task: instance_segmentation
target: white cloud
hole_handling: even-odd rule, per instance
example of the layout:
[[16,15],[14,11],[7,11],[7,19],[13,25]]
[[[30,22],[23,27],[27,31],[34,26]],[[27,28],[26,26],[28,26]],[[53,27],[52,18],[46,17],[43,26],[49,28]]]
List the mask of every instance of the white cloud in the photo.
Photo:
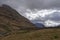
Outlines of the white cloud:
[[[60,25],[60,22],[59,22],[60,21],[59,18],[60,18],[60,16],[57,16],[60,15],[60,10],[55,10],[55,9],[43,9],[43,10],[35,10],[35,11],[28,10],[28,12],[25,13],[26,16],[25,17],[27,17],[29,20],[37,20],[37,22],[36,23],[42,22],[44,25],[49,27],[49,26],[57,26],[57,25]],[[41,20],[38,22],[38,20]],[[59,12],[58,14],[57,12]],[[56,13],[55,13],[56,12]],[[56,15],[56,16],[55,15]],[[57,20],[56,19],[57,19]],[[58,21],[59,20],[59,21]]]
[[[30,20],[37,20],[37,23],[39,19],[40,21],[38,22],[46,23],[47,26],[47,24],[52,26],[57,24],[58,24],[59,20],[60,22],[59,18],[60,16],[54,16],[55,15],[58,13],[55,14],[54,12],[59,12],[60,12],[60,10],[57,9],[60,9],[60,0],[0,0],[0,4],[7,4],[11,6],[13,8],[17,10],[20,14],[24,16]],[[51,22],[48,21],[49,19],[50,21]],[[51,9],[54,8],[56,9]],[[36,11],[31,11],[34,10]],[[59,13],[58,14],[59,15],[60,15]],[[56,21],[56,19],[57,19],[57,20]],[[53,23],[53,21],[54,21],[54,22]],[[57,21],[58,21],[58,22],[57,23]],[[52,24],[53,24],[54,25],[52,25]]]
[[44,17],[53,13],[57,11],[57,10],[48,9],[38,10],[32,11],[28,9],[27,11],[29,12],[25,12],[27,18],[30,18],[28,19],[33,20],[37,18],[37,17],[44,18]]
[[44,25],[47,27],[52,27],[50,26],[54,27],[60,25],[60,23],[58,22],[57,22],[50,20],[46,20]]

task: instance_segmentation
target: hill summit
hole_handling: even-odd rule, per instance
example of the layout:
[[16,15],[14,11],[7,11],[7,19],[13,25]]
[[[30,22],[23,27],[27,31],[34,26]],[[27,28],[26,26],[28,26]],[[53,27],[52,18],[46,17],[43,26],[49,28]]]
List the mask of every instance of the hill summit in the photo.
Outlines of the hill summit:
[[0,36],[3,35],[5,35],[18,30],[25,30],[29,29],[27,30],[31,29],[35,29],[34,23],[33,25],[27,18],[26,18],[21,15],[15,10],[9,6],[4,4],[0,7]]

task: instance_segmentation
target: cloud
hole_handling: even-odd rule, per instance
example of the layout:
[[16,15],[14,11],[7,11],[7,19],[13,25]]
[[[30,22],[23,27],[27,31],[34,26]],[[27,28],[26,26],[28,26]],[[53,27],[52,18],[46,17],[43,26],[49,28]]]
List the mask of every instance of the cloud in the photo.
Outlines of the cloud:
[[[31,19],[29,20],[41,19],[47,18],[48,20],[47,16],[49,16],[53,13],[57,11],[58,10],[48,9],[45,9],[41,10],[34,10],[36,11],[27,10],[29,11],[25,13],[27,18]],[[38,19],[38,17],[39,17],[39,18]]]
[[50,26],[54,27],[60,25],[60,23],[55,21],[50,20],[46,20],[44,24],[46,28],[47,27],[52,27]]
[[45,9],[41,10],[36,10],[35,12],[30,10],[29,11],[25,13],[27,18],[29,19],[34,23],[40,23],[44,24],[44,25],[49,27],[50,26],[55,26],[60,25],[60,10],[50,9]]
[[60,8],[60,0],[0,0],[0,3],[3,3],[11,5],[13,7],[17,7],[15,8],[20,7],[21,7],[21,6],[26,8],[33,9],[43,9],[56,8]]
[[[58,12],[60,10],[60,0],[0,0],[0,6],[1,4],[7,4],[7,5],[10,5],[12,8],[16,9],[22,15],[29,19],[29,20],[34,21],[34,23],[40,22],[47,25],[46,23],[48,23],[48,24],[50,23],[50,24],[56,25],[57,23],[59,23],[60,20],[60,12]],[[53,24],[53,23],[56,23],[56,24]],[[51,21],[49,22],[49,21]],[[49,21],[48,21],[49,20]],[[51,23],[50,23],[51,22]]]
[[28,4],[26,6],[31,9],[43,9],[56,8],[60,8],[60,0],[26,0],[26,4]]
[[48,20],[60,21],[60,12],[55,12],[51,14],[46,16],[45,19]]

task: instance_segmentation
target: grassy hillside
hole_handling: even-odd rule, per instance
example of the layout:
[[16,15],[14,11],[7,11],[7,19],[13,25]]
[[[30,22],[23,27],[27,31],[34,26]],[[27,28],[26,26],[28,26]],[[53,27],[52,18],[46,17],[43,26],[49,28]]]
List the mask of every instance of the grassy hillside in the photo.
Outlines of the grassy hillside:
[[17,10],[15,10],[9,6],[8,5],[4,5],[0,7],[0,40],[60,40],[60,28],[45,28],[37,30],[35,30],[39,28],[36,28],[34,24],[32,24],[29,20],[22,16],[17,12],[15,11]]
[[0,7],[0,36],[6,36],[16,31],[22,30],[26,30],[35,29],[35,28],[34,24],[33,24],[26,18],[22,16],[15,10],[9,6],[4,4]]
[[26,31],[22,32],[17,32],[12,34],[12,35],[2,38],[1,40],[60,40],[60,28],[53,28],[51,29],[42,29],[29,32],[24,32]]

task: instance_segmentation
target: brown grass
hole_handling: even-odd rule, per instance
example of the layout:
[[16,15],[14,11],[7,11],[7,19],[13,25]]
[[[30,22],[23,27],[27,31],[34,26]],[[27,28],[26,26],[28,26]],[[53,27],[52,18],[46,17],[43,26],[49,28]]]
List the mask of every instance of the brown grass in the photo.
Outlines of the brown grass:
[[33,31],[24,33],[22,32],[23,33],[17,32],[9,36],[3,38],[0,40],[60,40],[60,28],[55,28],[53,29],[44,29]]

